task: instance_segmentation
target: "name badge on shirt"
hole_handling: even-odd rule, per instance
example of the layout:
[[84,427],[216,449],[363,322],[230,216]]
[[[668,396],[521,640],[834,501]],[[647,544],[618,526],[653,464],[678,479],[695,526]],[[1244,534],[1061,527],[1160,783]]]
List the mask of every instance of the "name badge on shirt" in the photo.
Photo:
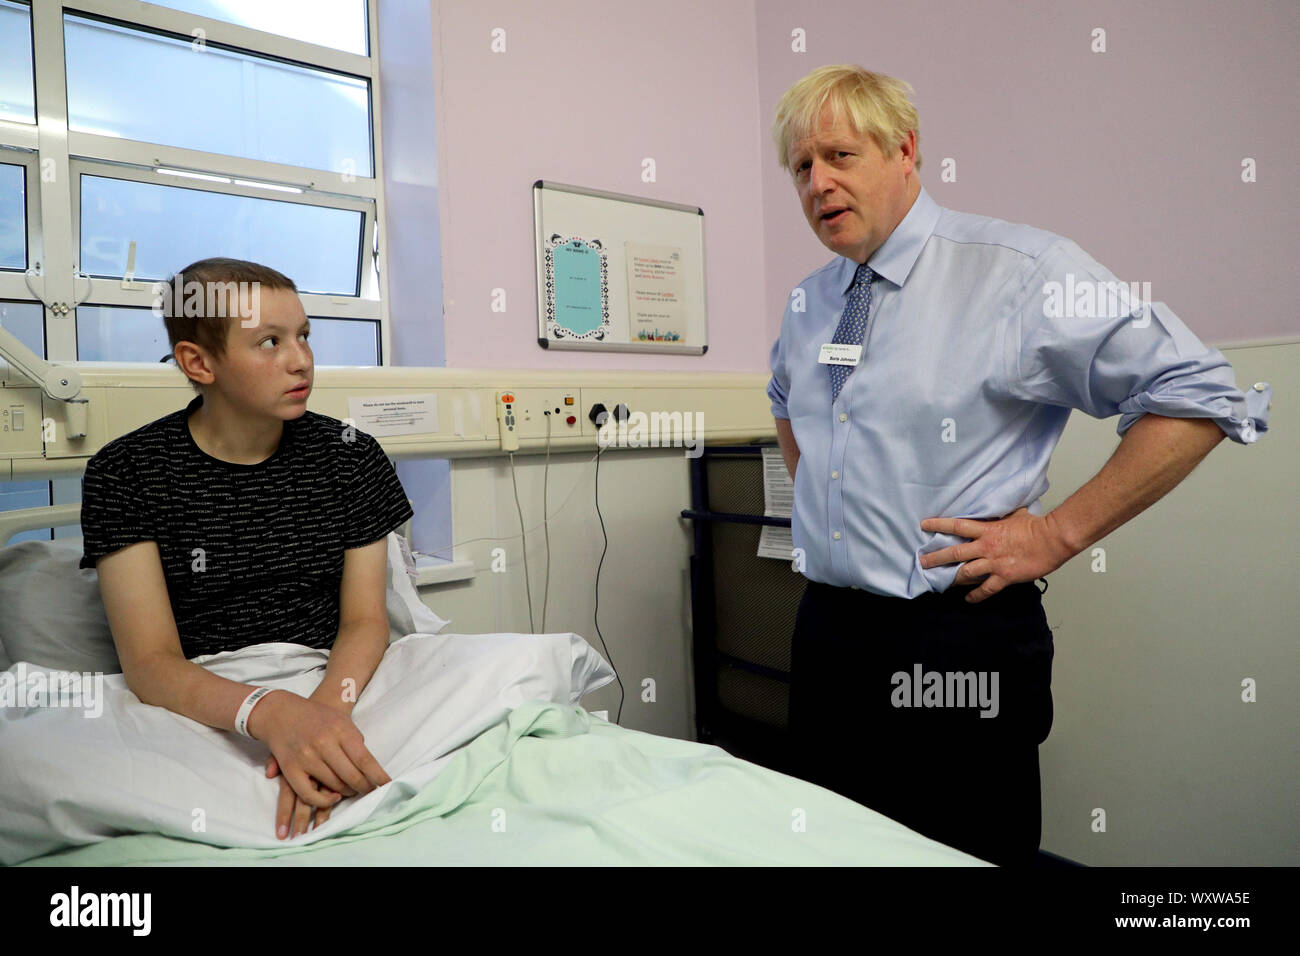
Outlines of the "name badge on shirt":
[[862,345],[824,343],[821,347],[818,363],[823,364],[855,366],[859,364],[862,349]]

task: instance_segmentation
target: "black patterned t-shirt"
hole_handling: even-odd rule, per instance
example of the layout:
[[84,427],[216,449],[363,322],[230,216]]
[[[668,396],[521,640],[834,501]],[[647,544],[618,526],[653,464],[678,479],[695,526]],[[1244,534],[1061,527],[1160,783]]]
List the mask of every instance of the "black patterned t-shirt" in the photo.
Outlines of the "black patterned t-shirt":
[[345,551],[384,538],[413,515],[394,469],[376,439],[333,418],[308,411],[285,424],[280,444],[270,458],[249,466],[214,459],[199,448],[189,430],[188,417],[204,400],[198,395],[188,406],[107,443],[87,462],[82,489],[83,568],[93,567],[100,557],[142,540],[156,540],[184,656],[189,658],[267,642],[287,642],[328,649],[337,637],[340,617],[339,595]]

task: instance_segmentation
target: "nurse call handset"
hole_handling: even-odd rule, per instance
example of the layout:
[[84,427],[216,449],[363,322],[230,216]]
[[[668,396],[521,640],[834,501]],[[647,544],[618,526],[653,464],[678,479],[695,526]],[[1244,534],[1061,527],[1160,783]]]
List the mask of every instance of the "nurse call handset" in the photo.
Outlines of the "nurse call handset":
[[496,407],[500,431],[502,451],[514,451],[520,449],[517,425],[515,396],[513,392],[502,392],[497,394]]

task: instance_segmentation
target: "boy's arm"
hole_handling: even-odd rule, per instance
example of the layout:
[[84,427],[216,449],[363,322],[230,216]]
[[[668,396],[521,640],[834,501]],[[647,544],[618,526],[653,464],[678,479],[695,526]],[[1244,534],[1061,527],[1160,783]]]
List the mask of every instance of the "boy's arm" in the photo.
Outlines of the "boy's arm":
[[159,706],[218,729],[233,730],[238,708],[255,687],[223,678],[184,658],[156,541],[141,541],[100,558],[96,564],[101,593],[126,683],[142,702]]
[[[140,541],[100,558],[96,564],[101,592],[126,683],[142,702],[159,706],[218,729],[233,731],[237,710],[254,687],[221,677],[184,658],[156,542]],[[267,743],[299,798],[321,808],[334,802],[310,786],[309,775],[337,792],[350,789],[361,794],[388,781],[387,776],[363,744],[362,736],[348,718],[290,692],[276,690],[257,703],[248,719],[248,733]]]
[[365,687],[372,677],[388,646],[389,630],[386,601],[387,553],[387,537],[366,545],[345,550],[340,592],[340,623],[338,635],[331,651],[325,675],[310,698],[349,715]]
[[[350,719],[351,712],[387,649],[389,630],[386,604],[387,538],[363,546],[345,549],[340,591],[340,627],[327,664],[326,673],[309,699]],[[282,783],[276,817],[276,831],[279,839],[308,832],[313,810],[286,785]],[[315,826],[320,827],[330,816],[330,807],[316,807]],[[273,755],[267,762],[267,775],[273,776],[282,770]]]

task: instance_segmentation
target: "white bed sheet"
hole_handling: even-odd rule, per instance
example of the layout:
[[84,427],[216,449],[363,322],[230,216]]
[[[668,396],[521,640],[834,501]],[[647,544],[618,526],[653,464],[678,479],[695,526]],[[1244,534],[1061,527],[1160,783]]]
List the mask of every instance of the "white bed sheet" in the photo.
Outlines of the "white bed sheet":
[[[0,706],[0,862],[7,864],[128,833],[156,833],[228,847],[280,846],[273,831],[280,780],[265,778],[266,745],[139,701],[120,675],[101,675],[100,715],[89,716],[96,707]],[[414,634],[391,644],[351,715],[392,782],[367,794],[342,800],[325,824],[296,840],[309,842],[343,832],[359,822],[390,811],[428,784],[456,751],[505,718],[511,710],[529,699],[571,704],[615,678],[609,664],[577,634]],[[213,672],[233,680],[311,694],[324,673],[328,652],[295,644],[269,643],[194,659]],[[38,672],[48,681],[59,672],[19,662],[0,675],[12,692],[21,677],[29,690]]]

